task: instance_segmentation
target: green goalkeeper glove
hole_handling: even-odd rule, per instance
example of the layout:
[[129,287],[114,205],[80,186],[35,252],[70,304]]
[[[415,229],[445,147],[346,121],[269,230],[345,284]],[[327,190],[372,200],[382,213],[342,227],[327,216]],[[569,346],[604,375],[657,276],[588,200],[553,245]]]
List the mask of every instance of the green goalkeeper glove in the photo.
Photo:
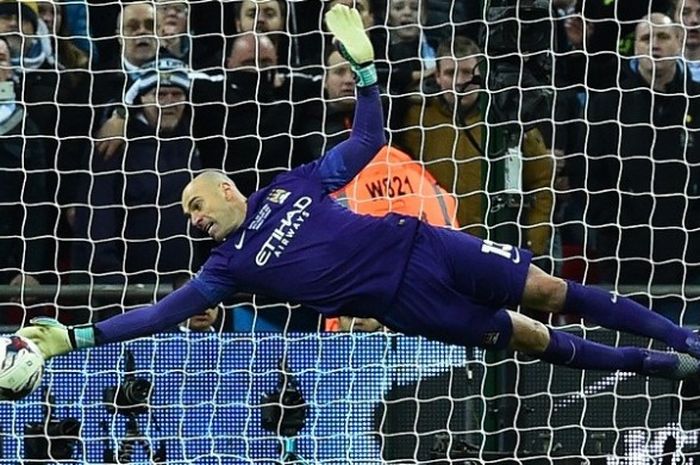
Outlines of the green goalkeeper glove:
[[38,346],[42,353],[45,359],[70,352],[74,350],[92,347],[95,345],[94,329],[92,325],[76,327],[71,326],[67,327],[56,320],[52,318],[42,317],[32,318],[30,322],[33,326],[24,327],[17,331],[18,335],[28,338]]
[[377,83],[377,74],[373,63],[374,57],[373,47],[366,33],[360,16],[357,10],[342,4],[337,4],[325,14],[326,25],[330,31],[340,43],[339,50],[345,59],[349,61],[355,74],[358,87],[366,87]]

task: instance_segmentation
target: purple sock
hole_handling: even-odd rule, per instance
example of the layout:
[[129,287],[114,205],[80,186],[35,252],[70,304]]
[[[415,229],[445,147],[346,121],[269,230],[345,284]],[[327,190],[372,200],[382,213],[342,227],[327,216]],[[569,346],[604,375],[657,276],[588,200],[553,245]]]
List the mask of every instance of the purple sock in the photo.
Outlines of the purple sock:
[[684,353],[688,349],[687,338],[697,338],[692,331],[678,326],[671,321],[626,297],[618,296],[603,290],[568,281],[567,294],[563,312],[579,314],[586,320],[602,326],[606,328],[652,338],[664,342],[671,347]]
[[564,365],[572,368],[602,370],[610,371],[619,370],[641,373],[643,368],[643,361],[647,354],[646,350],[636,347],[624,347],[616,348],[583,339],[577,336],[561,331],[550,329],[550,342],[544,353],[536,355],[542,360],[557,365]]

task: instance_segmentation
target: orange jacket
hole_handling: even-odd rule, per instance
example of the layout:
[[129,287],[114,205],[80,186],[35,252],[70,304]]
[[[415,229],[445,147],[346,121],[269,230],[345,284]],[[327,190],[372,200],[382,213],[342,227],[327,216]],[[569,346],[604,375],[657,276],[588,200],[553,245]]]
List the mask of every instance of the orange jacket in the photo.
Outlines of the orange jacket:
[[356,213],[383,216],[390,212],[400,213],[417,217],[433,225],[458,227],[456,216],[457,211],[455,198],[442,188],[422,164],[412,159],[409,155],[394,147],[384,146],[370,162],[349,184],[332,194],[335,199]]
[[[383,216],[391,212],[414,216],[434,225],[458,228],[457,215],[457,204],[455,198],[441,187],[421,163],[412,159],[409,155],[394,147],[384,146],[363,170],[348,184],[332,194],[335,199],[356,213]],[[325,326],[327,331],[340,331],[340,323],[338,318],[328,318]]]

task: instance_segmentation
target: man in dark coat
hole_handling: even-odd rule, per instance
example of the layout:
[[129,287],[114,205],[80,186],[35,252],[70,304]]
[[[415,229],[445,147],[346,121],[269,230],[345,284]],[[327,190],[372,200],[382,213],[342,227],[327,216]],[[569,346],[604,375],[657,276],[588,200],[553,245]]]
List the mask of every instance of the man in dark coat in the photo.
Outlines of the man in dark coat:
[[122,282],[124,278],[137,283],[164,281],[169,282],[197,266],[195,247],[189,238],[187,225],[177,204],[181,190],[193,177],[200,168],[199,158],[190,133],[190,108],[186,103],[190,82],[187,69],[182,61],[168,58],[146,66],[152,68],[135,81],[126,94],[126,105],[132,105],[127,124],[127,145],[124,155],[105,159],[98,155],[94,156],[92,164],[94,175],[84,190],[89,208],[81,208],[78,213],[79,234],[89,240],[84,242],[77,261],[106,282]]
[[590,195],[589,220],[594,226],[598,254],[604,259],[601,265],[602,278],[609,282],[637,284],[695,282],[699,277],[700,251],[698,247],[700,220],[698,197],[700,189],[700,146],[696,140],[700,125],[699,90],[676,57],[680,56],[681,46],[680,31],[667,16],[655,13],[638,24],[635,37],[635,54],[642,57],[628,61],[618,89],[603,91],[592,95],[588,109],[587,153],[590,158],[587,178]]

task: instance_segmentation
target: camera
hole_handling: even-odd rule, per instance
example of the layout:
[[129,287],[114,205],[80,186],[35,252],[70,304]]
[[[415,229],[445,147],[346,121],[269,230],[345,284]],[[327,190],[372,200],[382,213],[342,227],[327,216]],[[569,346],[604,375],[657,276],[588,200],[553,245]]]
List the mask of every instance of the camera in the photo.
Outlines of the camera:
[[152,384],[149,380],[142,378],[137,378],[135,374],[135,360],[132,351],[126,351],[125,374],[123,381],[118,385],[105,388],[103,398],[109,413],[117,412],[123,415],[130,416],[134,416],[147,411],[152,388]]
[[280,360],[279,365],[280,372],[277,385],[274,390],[262,396],[261,400],[262,406],[262,427],[266,430],[284,437],[295,437],[305,425],[308,410],[308,406],[303,396],[298,382],[295,377],[287,374],[288,368],[284,360]]
[[[123,438],[118,441],[118,446],[115,450],[109,442],[106,446],[104,452],[104,463],[131,463],[139,448],[151,463],[167,463],[165,441],[160,441],[157,451],[152,450],[150,440],[141,432],[137,419],[139,415],[148,411],[153,385],[148,379],[137,377],[135,359],[133,353],[127,349],[125,353],[125,374],[122,382],[115,386],[110,386],[104,389],[103,398],[107,411],[111,414],[117,413],[126,417],[126,428]],[[104,421],[103,426],[108,437],[111,435],[109,423]]]
[[45,404],[43,410],[43,421],[27,423],[24,428],[25,464],[44,464],[53,463],[57,460],[72,459],[75,443],[80,439],[81,429],[81,423],[74,418],[56,419],[50,407],[54,404],[54,399],[47,387],[44,391]]
[[299,465],[304,465],[308,463],[297,451],[296,437],[305,425],[308,412],[308,405],[303,397],[299,383],[295,377],[288,374],[289,370],[284,356],[279,362],[279,375],[277,385],[271,392],[264,394],[261,398],[261,418],[262,428],[276,434],[281,441],[280,459],[279,463],[293,463]]

